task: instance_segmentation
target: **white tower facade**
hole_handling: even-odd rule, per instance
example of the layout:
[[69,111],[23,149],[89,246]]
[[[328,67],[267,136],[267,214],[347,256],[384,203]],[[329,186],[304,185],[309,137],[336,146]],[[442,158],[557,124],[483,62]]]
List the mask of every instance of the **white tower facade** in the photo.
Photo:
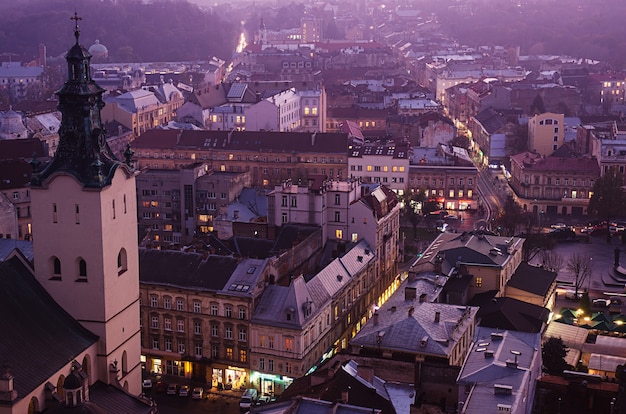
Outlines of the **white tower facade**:
[[103,90],[91,78],[89,67],[91,55],[78,41],[79,32],[77,24],[75,30],[76,43],[66,54],[69,77],[63,88],[57,92],[62,117],[59,147],[53,159],[40,172],[35,160],[31,189],[31,209],[33,220],[33,237],[36,277],[43,286],[64,309],[88,329],[99,336],[98,355],[93,364],[89,382],[99,380],[109,384],[120,385],[133,394],[141,393],[139,273],[138,265],[137,212],[135,189],[135,170],[129,165],[132,154],[128,149],[126,163],[117,160],[107,144],[100,116]]

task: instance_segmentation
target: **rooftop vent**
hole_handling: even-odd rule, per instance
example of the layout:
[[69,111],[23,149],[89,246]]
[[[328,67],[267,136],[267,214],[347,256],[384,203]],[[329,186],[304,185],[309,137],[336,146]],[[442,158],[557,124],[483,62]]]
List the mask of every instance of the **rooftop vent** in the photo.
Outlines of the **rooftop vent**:
[[498,383],[494,384],[494,394],[497,395],[512,395],[512,392],[513,388],[511,385],[497,384]]
[[491,333],[491,339],[494,341],[502,340],[504,335],[501,333],[493,332],[495,333]]
[[428,336],[424,336],[421,340],[420,343],[421,347],[425,347],[427,343],[428,339]]

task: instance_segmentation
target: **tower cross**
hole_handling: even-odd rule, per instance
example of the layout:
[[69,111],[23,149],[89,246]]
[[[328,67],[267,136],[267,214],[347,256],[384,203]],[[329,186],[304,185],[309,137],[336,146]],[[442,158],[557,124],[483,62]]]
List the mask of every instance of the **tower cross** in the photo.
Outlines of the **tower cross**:
[[78,16],[76,11],[75,10],[74,16],[69,19],[75,21],[75,28],[74,32],[76,39],[77,44],[78,44],[79,34],[80,34],[78,22],[80,20],[82,20],[82,18]]

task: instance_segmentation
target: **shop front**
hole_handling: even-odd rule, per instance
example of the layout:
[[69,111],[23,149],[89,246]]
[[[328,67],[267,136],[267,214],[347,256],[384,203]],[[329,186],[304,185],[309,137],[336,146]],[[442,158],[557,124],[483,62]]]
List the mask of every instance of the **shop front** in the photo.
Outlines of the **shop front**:
[[251,371],[251,387],[259,389],[261,395],[277,396],[281,395],[288,386],[293,382],[293,378],[285,376],[263,373],[256,371]]
[[218,364],[213,364],[211,381],[212,387],[219,389],[243,389],[249,387],[247,370],[243,368]]

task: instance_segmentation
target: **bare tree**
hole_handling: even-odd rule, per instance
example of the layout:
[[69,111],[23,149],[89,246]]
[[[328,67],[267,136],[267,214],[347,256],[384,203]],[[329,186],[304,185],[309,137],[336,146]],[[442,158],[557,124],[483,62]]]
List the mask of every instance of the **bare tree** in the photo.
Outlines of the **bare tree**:
[[577,298],[578,296],[579,290],[583,290],[581,288],[583,284],[591,275],[593,268],[593,263],[590,256],[585,253],[578,253],[573,253],[566,265],[568,270],[573,273],[575,278],[574,282],[575,286],[575,294]]
[[552,250],[541,250],[541,263],[543,268],[550,271],[559,273],[557,272],[563,267],[564,263],[564,259],[561,255],[556,252]]

